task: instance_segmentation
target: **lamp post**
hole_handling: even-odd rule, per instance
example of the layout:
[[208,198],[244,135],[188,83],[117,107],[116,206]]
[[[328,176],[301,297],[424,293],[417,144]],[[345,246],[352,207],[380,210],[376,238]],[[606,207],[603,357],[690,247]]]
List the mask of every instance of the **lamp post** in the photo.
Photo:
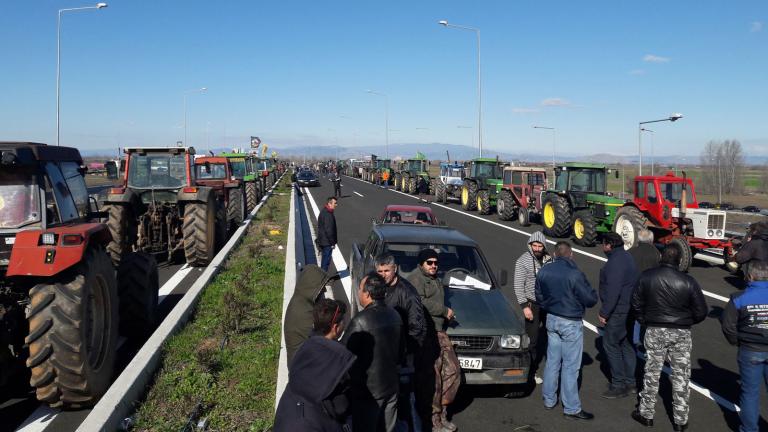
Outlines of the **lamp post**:
[[389,110],[388,105],[389,107],[388,100],[388,95],[384,93],[375,91],[368,89],[366,92],[373,95],[383,96],[385,99],[385,144],[386,158],[389,159],[388,147],[389,141],[389,135],[388,116]]
[[184,119],[183,117],[184,138],[183,142],[186,147],[187,145],[187,94],[200,92],[201,93],[207,91],[207,87],[200,87],[202,88],[186,90],[183,93],[183,113]]
[[100,9],[108,7],[107,3],[100,2],[93,6],[60,9],[58,10],[57,29],[57,44],[56,85],[56,145],[60,146],[60,69],[61,51],[60,47],[61,33],[61,21],[63,12],[80,11],[94,9]]
[[[651,143],[651,176],[655,175],[654,174],[655,162],[654,147],[654,143],[653,136],[652,134]],[[655,134],[656,133],[652,130],[645,128],[641,128],[641,132],[649,132],[653,134]]]
[[482,91],[481,68],[480,32],[481,31],[477,28],[466,26],[451,24],[446,20],[442,20],[437,23],[447,28],[449,27],[463,30],[472,31],[476,33],[477,49],[477,76],[478,110],[478,140],[480,157],[482,157],[483,138],[482,117]]
[[642,133],[643,129],[642,125],[652,123],[668,121],[674,122],[684,117],[679,113],[673,113],[668,117],[663,119],[647,121],[639,122],[638,131],[638,139],[639,161],[639,171],[638,175],[642,175]]
[[538,129],[551,130],[552,132],[552,166],[554,170],[556,164],[555,161],[555,155],[556,129],[552,127],[540,126],[533,126],[534,129]]

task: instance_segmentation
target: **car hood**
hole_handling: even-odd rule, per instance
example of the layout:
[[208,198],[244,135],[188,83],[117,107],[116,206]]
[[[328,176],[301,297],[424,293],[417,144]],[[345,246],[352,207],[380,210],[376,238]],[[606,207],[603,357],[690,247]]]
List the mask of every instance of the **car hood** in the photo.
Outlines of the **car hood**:
[[514,310],[512,306],[498,289],[486,290],[469,290],[453,288],[446,288],[445,292],[446,304],[454,310],[456,318],[448,330],[448,334],[479,335],[524,334],[524,328],[521,314]]

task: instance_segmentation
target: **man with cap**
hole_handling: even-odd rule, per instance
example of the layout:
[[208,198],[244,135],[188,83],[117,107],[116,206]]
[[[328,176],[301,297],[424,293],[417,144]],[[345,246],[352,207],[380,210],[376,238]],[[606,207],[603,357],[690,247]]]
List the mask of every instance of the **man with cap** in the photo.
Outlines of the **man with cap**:
[[436,332],[439,349],[434,362],[435,378],[435,390],[432,402],[432,432],[451,432],[456,430],[456,426],[447,419],[447,406],[453,402],[458,391],[461,379],[459,363],[451,342],[446,333],[447,321],[454,319],[454,311],[445,305],[444,291],[441,280],[437,277],[438,263],[438,254],[432,249],[428,248],[420,251],[418,258],[419,269],[411,276],[410,281],[420,295],[423,304],[430,316]]

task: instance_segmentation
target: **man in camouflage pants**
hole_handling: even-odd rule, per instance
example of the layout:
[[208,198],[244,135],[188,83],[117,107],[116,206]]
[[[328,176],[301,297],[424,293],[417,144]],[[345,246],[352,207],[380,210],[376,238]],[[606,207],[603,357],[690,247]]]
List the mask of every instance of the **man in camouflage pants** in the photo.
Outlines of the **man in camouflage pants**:
[[638,409],[632,413],[632,418],[647,427],[653,426],[656,399],[659,387],[659,378],[665,360],[669,361],[672,372],[671,377],[673,396],[673,430],[682,431],[687,429],[689,406],[690,355],[692,349],[691,326],[704,320],[707,314],[707,306],[700,286],[692,277],[678,270],[681,252],[677,247],[670,245],[665,248],[662,254],[660,267],[646,271],[639,278],[632,300],[632,306],[639,322],[647,327],[644,341],[647,355],[643,384]]

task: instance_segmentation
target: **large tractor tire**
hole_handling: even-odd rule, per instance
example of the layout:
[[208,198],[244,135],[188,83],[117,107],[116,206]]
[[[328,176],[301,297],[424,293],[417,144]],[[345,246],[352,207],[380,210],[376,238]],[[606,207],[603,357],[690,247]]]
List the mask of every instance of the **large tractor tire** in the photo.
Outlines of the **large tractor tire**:
[[246,211],[249,215],[257,205],[260,198],[258,189],[255,182],[247,182],[245,187],[246,203]]
[[439,180],[436,182],[435,201],[443,203],[447,203],[447,196],[446,185],[441,181]]
[[574,213],[573,220],[573,230],[574,240],[578,245],[590,247],[595,244],[597,237],[596,227],[593,215],[589,209],[583,209]]
[[647,218],[638,208],[631,206],[624,206],[617,210],[613,228],[613,231],[621,235],[624,241],[624,248],[627,250],[635,246],[639,243],[638,236],[639,231],[645,228],[647,222]]
[[408,187],[407,192],[410,194],[415,195],[417,192],[417,177],[409,177],[408,182]]
[[497,213],[498,217],[502,220],[512,220],[515,215],[515,203],[512,195],[510,191],[506,190],[502,190],[499,194],[497,201]]
[[107,250],[115,266],[119,265],[123,257],[132,251],[132,246],[136,237],[136,223],[128,206],[120,204],[108,204],[104,206],[104,211],[108,213],[108,219],[107,223],[112,239],[107,246]]
[[157,323],[157,314],[159,287],[157,263],[152,255],[144,253],[130,253],[123,259],[117,273],[117,279],[119,299],[120,321],[120,334],[124,336],[133,342],[142,342],[151,335]]
[[556,237],[565,237],[570,234],[571,226],[571,217],[569,204],[564,197],[554,193],[547,193],[544,198],[542,211],[543,215],[543,230],[546,235]]
[[676,237],[669,242],[668,246],[673,246],[678,248],[680,252],[680,257],[679,270],[687,273],[692,264],[693,252],[687,240],[683,237]]
[[29,357],[26,363],[31,370],[30,384],[35,388],[37,399],[53,407],[68,409],[78,409],[94,405],[110,386],[113,375],[116,356],[119,320],[117,287],[113,265],[108,254],[100,247],[87,249],[80,264],[56,276],[57,282],[36,284],[30,291],[31,300],[27,314],[29,333],[24,342],[29,346]]
[[530,226],[531,212],[531,210],[527,208],[519,208],[517,212],[517,216],[519,225],[525,227]]
[[229,236],[229,221],[225,204],[221,202],[216,203],[217,208],[216,213],[216,226],[215,253],[222,249],[228,240]]
[[245,218],[245,211],[242,191],[239,189],[229,189],[229,199],[227,205],[227,219],[229,223],[229,228],[234,231],[242,223]]
[[218,231],[220,231],[217,226],[217,204],[214,200],[210,199],[206,203],[198,202],[190,202],[185,205],[182,230],[183,236],[183,242],[186,261],[190,266],[205,266],[212,260],[215,255]]
[[489,190],[480,190],[477,195],[477,209],[479,213],[483,215],[487,215],[491,213],[490,194]]
[[394,182],[395,190],[400,191],[401,189],[401,175],[399,174],[395,174],[394,178]]
[[476,183],[472,181],[465,181],[462,187],[461,203],[464,210],[476,210],[478,187]]

